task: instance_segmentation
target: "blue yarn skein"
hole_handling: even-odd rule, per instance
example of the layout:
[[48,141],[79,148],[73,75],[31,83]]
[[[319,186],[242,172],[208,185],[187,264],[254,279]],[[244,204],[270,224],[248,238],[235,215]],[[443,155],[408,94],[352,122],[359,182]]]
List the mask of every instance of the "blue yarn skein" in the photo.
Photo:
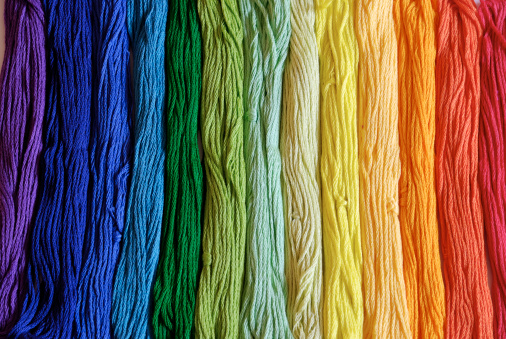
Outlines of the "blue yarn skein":
[[166,102],[165,88],[166,78],[164,67],[165,49],[165,34],[168,11],[168,0],[128,0],[128,25],[131,41],[133,60],[134,106],[134,159],[122,245],[113,291],[112,323],[114,336],[120,338],[143,338],[150,337],[150,303],[153,282],[158,260],[164,200],[165,125],[164,110]]
[[130,122],[128,114],[128,72],[129,68],[128,35],[126,21],[127,10],[125,0],[92,0],[92,45],[93,75],[90,148],[90,179],[89,212],[83,254],[83,263],[79,285],[79,310],[76,314],[76,331],[79,338],[109,338],[111,334],[110,317],[111,311],[113,278],[119,252],[119,245],[124,225],[129,168]]
[[47,24],[47,41],[48,58],[47,67],[48,91],[45,121],[44,172],[43,192],[32,236],[30,259],[27,272],[27,281],[28,289],[20,319],[11,332],[11,337],[62,338],[69,338],[73,335],[74,315],[78,306],[77,289],[81,265],[82,249],[86,223],[88,182],[89,178],[88,150],[90,130],[91,77],[91,43],[90,4],[88,0],[45,0],[45,12]]

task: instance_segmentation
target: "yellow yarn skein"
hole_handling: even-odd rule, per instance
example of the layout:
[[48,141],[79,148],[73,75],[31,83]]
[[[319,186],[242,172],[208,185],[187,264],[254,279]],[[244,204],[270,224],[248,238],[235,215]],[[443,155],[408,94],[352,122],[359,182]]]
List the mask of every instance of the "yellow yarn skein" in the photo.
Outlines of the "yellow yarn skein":
[[354,0],[316,0],[317,18],[316,31],[320,57],[321,125],[321,161],[323,252],[322,329],[325,338],[363,338],[362,261],[361,234],[359,212],[359,183],[357,127],[357,100],[358,48],[354,30]]

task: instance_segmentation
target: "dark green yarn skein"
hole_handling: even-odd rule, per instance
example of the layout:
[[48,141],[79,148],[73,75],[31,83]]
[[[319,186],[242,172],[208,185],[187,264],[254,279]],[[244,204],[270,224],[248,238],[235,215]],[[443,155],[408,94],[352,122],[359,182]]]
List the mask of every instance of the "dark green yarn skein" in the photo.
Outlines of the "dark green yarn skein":
[[199,105],[201,92],[201,39],[197,17],[196,2],[192,0],[170,0],[166,40],[167,80],[167,145],[164,216],[160,248],[160,256],[154,289],[154,300],[153,329],[156,338],[190,338],[193,327],[199,258],[200,240],[202,189],[203,182],[197,138]]

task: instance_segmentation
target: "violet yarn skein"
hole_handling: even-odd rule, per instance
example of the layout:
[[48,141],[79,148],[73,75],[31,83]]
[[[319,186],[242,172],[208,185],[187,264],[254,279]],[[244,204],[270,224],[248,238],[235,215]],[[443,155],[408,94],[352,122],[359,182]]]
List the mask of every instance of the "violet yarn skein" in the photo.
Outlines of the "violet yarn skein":
[[0,80],[0,250],[0,336],[7,333],[17,319],[22,303],[27,256],[27,245],[34,220],[34,212],[39,178],[37,169],[42,147],[42,126],[45,102],[46,59],[45,52],[44,15],[40,0],[6,0],[5,5],[6,48]]
[[19,337],[45,339],[76,337],[75,314],[78,309],[78,287],[87,214],[89,168],[88,153],[90,130],[91,78],[92,71],[91,44],[90,0],[45,0],[45,10],[47,25],[47,37],[48,63],[47,67],[48,85],[47,105],[45,114],[44,173],[43,192],[31,240],[31,251],[27,274],[28,290],[20,318],[9,335],[15,338]]

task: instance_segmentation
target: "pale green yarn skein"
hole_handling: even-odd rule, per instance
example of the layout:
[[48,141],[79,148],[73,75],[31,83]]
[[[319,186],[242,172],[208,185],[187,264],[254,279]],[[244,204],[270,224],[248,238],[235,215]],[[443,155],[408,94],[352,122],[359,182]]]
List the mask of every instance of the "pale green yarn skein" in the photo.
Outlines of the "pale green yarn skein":
[[281,160],[279,147],[282,83],[283,73],[290,35],[290,6],[288,0],[277,1],[269,0],[239,0],[241,15],[244,27],[244,60],[245,154],[247,177],[246,207],[247,211],[247,230],[245,276],[241,308],[241,338],[292,338],[286,313],[286,283],[284,271],[284,217],[281,184]]

